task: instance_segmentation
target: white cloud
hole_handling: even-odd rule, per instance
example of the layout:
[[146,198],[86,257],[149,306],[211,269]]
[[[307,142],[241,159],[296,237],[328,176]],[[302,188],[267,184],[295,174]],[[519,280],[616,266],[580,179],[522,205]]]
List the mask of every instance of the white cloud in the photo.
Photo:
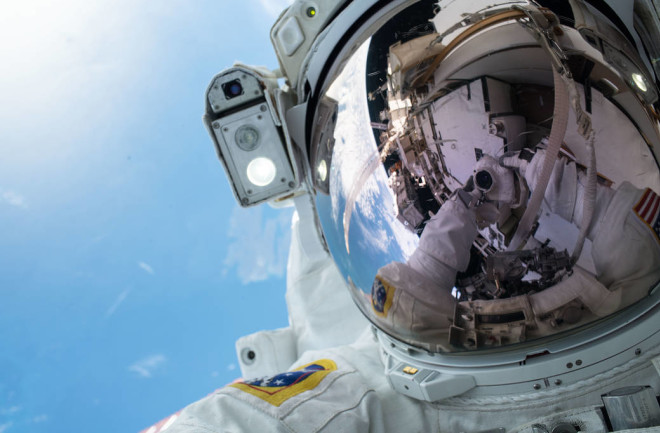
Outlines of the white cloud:
[[31,420],[35,423],[41,423],[45,422],[49,420],[49,418],[47,414],[41,414],[35,417]]
[[12,422],[8,422],[0,425],[0,433],[4,433],[8,431],[9,429],[13,424]]
[[235,269],[239,280],[244,284],[266,280],[271,277],[281,277],[285,274],[288,257],[292,209],[279,210],[275,217],[263,217],[263,207],[254,207],[246,209],[235,206],[230,217],[228,235],[230,239],[227,256],[224,261],[224,271],[225,275],[230,269]]
[[156,354],[144,358],[137,361],[133,364],[128,367],[128,370],[137,373],[140,377],[147,378],[151,378],[157,368],[167,361],[167,358],[162,354]]
[[260,8],[260,12],[266,12],[269,16],[273,18],[277,18],[283,11],[288,6],[293,3],[293,0],[257,0]]
[[11,190],[0,190],[0,195],[1,201],[6,203],[12,206],[20,208],[28,208],[27,201],[24,196]]
[[[361,232],[364,243],[360,244],[364,251],[377,250],[384,254],[395,250],[392,244],[397,244],[406,256],[412,254],[418,243],[419,238],[407,229],[398,221],[394,210],[396,201],[393,192],[388,185],[388,177],[380,164],[379,151],[374,137],[370,128],[365,128],[370,122],[367,104],[366,82],[363,78],[366,74],[366,62],[369,42],[365,42],[352,57],[340,75],[333,83],[328,91],[328,95],[338,101],[340,107],[335,132],[335,146],[333,152],[333,169],[341,161],[341,169],[338,176],[331,177],[331,190],[342,192],[331,196],[333,207],[333,218],[338,227],[341,218],[351,237]],[[339,194],[346,198],[346,215],[339,215],[340,210],[345,210],[339,204]]]
[[12,406],[6,409],[0,409],[0,414],[5,415],[11,415],[21,411],[22,410],[22,406],[18,406],[14,405],[16,406]]
[[144,262],[138,262],[138,266],[146,272],[152,275],[155,273],[152,267],[148,264]]
[[130,290],[126,289],[121,293],[119,294],[114,303],[110,306],[106,312],[106,316],[104,317],[108,318],[113,315],[119,306],[123,303],[130,291]]
[[233,371],[237,369],[236,364],[232,363],[228,365],[227,368],[228,371]]

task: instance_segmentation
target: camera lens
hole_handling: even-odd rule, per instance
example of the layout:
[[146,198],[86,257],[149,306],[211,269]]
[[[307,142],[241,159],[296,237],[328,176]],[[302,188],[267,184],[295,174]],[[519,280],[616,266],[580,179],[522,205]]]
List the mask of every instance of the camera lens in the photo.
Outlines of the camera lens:
[[482,170],[478,172],[474,176],[476,187],[483,191],[486,192],[492,187],[493,183],[493,179],[490,173],[486,170]]
[[257,129],[250,125],[243,125],[236,131],[235,136],[235,140],[238,146],[245,151],[251,151],[255,149],[259,144],[260,135]]
[[239,79],[236,79],[223,84],[222,83],[222,88],[225,96],[227,99],[231,99],[241,95],[244,93],[243,88]]

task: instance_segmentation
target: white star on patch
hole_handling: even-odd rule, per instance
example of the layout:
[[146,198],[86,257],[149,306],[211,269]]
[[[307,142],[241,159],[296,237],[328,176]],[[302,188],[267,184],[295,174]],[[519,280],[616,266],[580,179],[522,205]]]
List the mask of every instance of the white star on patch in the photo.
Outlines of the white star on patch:
[[285,382],[281,380],[280,381],[279,379],[274,382],[273,382],[275,386],[279,386],[284,384]]

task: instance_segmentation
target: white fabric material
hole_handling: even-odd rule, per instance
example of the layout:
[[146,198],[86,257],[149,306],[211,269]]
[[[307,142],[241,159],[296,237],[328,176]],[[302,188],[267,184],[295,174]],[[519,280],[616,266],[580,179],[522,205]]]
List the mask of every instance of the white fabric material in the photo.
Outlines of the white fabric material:
[[[544,197],[544,202],[545,206],[568,221],[572,221],[574,210],[576,205],[577,183],[577,169],[575,163],[571,162],[567,162],[565,158],[558,158],[555,162],[546,189]],[[533,188],[536,184],[545,160],[546,151],[543,149],[538,149],[531,161],[527,161],[518,157],[518,155],[503,157],[501,161],[506,167],[517,168],[520,174],[525,180],[529,187]],[[581,207],[582,197],[579,202]]]
[[[592,241],[595,235],[594,231],[595,227],[599,225],[603,218],[610,202],[615,193],[614,189],[596,185],[596,194],[593,214],[589,228],[587,232],[587,238]],[[577,181],[575,197],[575,204],[573,214],[571,219],[563,217],[569,221],[573,221],[578,228],[581,228],[584,208],[583,204],[585,199],[586,187],[586,174],[578,171],[577,176]]]
[[319,243],[318,237],[304,236],[310,226],[314,228],[316,224],[312,214],[305,218],[301,209],[306,203],[297,203],[299,218],[294,215],[291,245],[287,270],[287,285],[286,298],[290,324],[295,336],[298,356],[307,351],[348,344],[356,340],[368,325],[367,321],[354,303],[344,280],[329,254],[325,253],[324,258],[319,260],[306,254],[309,249],[306,244]]
[[[556,160],[544,196],[544,203],[557,214],[569,221],[572,219],[575,206],[577,177],[577,171],[575,163],[566,164],[566,161],[560,158]],[[526,175],[527,180],[531,172],[533,177],[537,177],[540,170],[534,170],[537,162],[542,163],[540,156],[545,152],[538,152],[532,161]],[[528,181],[528,185],[533,188],[532,184]]]
[[599,317],[604,317],[614,312],[620,308],[622,293],[620,290],[610,291],[589,273],[578,267],[574,267],[572,275],[564,279],[557,284],[545,290],[534,294],[529,297],[530,302],[535,315],[541,316],[550,312],[570,302],[575,299],[579,299],[593,314]]
[[[246,378],[250,378],[274,375],[289,368],[297,358],[297,350],[295,336],[291,328],[287,327],[274,330],[262,331],[239,338],[236,343],[236,351],[239,361],[242,377]],[[247,357],[251,351],[253,355],[253,360]]]
[[650,230],[634,213],[632,209],[642,196],[643,191],[624,181],[613,196],[605,214],[599,224],[592,230],[594,239],[592,247],[592,254],[598,277],[601,282],[611,290],[624,289],[623,293],[622,306],[628,305],[647,294],[648,288],[660,280],[660,245]]
[[470,256],[470,248],[477,234],[474,210],[468,208],[455,197],[443,204],[436,215],[431,218],[425,227],[418,246],[406,263],[392,262],[379,269],[377,278],[395,288],[391,303],[391,308],[383,315],[377,315],[373,318],[381,329],[412,341],[432,342],[438,345],[446,345],[448,338],[448,331],[453,317],[455,300],[451,294],[457,271],[467,269]]
[[[337,364],[337,370],[330,373],[315,387],[295,396],[289,397],[279,407],[236,388],[228,387],[218,391],[216,395],[228,395],[234,399],[243,401],[255,409],[270,416],[273,424],[283,431],[307,432],[332,431],[346,431],[346,428],[356,427],[362,431],[369,423],[368,413],[378,414],[379,408],[375,394],[358,378],[359,374],[354,367],[340,356],[333,356],[332,360]],[[295,365],[301,365],[320,359],[317,357]],[[328,358],[324,353],[321,358]]]
[[[622,182],[616,190],[601,185],[597,186],[594,214],[586,237],[593,241],[591,251],[598,281],[612,292],[621,291],[620,309],[640,299],[648,293],[648,289],[660,279],[660,249],[658,243],[650,229],[644,225],[634,213],[633,208],[644,192],[627,182]],[[556,162],[545,196],[544,203],[548,210],[559,215],[579,227],[582,222],[582,202],[584,198],[585,181],[583,173],[578,173],[573,162],[568,162],[563,157]],[[528,182],[533,180],[540,161],[539,151],[524,170],[524,175]]]
[[[453,286],[456,271],[463,271],[467,268],[470,257],[469,251],[477,233],[474,211],[467,209],[465,205],[454,197],[443,204],[438,213],[431,218],[424,228],[418,247],[408,260],[410,267],[432,279],[437,279],[439,285],[446,284],[447,274],[445,268],[449,267],[453,271],[454,277],[449,279],[449,290]],[[435,275],[435,268],[439,269]]]
[[183,432],[316,432],[367,431],[370,423],[370,417],[374,417],[376,427],[382,418],[381,408],[374,391],[367,386],[359,377],[359,373],[348,363],[337,357],[333,357],[338,369],[332,372],[323,379],[318,386],[290,398],[277,406],[237,388],[226,387],[184,409],[175,423],[168,429],[168,433]]
[[392,305],[385,317],[376,316],[372,319],[386,332],[405,338],[409,341],[417,341],[432,342],[436,344],[445,344],[448,340],[448,332],[454,312],[454,299],[451,294],[452,285],[456,275],[456,270],[441,264],[437,267],[434,275],[440,275],[442,270],[446,274],[446,278],[430,279],[423,273],[419,273],[411,266],[397,262],[393,262],[378,270],[379,278],[396,288],[392,300]]
[[[356,340],[369,324],[360,312],[351,298],[344,281],[331,258],[320,243],[314,221],[314,216],[309,197],[303,196],[295,202],[297,210],[292,221],[292,236],[287,269],[287,286],[286,297],[290,326],[276,331],[261,331],[237,340],[236,349],[243,378],[247,379],[256,377],[269,376],[289,369],[290,365],[306,351],[348,344]],[[252,362],[247,362],[242,355],[245,349],[253,350],[256,356]]]

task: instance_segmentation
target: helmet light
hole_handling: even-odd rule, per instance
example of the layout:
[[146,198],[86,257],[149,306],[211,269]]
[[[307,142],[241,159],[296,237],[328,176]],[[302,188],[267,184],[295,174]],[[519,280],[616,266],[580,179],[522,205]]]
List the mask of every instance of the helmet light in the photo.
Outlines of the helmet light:
[[643,92],[647,92],[648,88],[646,84],[646,81],[642,75],[638,73],[633,73],[632,76],[632,80],[636,87]]
[[277,173],[277,169],[273,161],[266,157],[257,157],[248,164],[246,172],[248,179],[254,185],[262,187],[266,186],[272,183]]
[[324,183],[327,178],[328,171],[327,168],[327,164],[325,160],[321,160],[321,161],[318,166],[317,169],[318,176],[320,181]]

